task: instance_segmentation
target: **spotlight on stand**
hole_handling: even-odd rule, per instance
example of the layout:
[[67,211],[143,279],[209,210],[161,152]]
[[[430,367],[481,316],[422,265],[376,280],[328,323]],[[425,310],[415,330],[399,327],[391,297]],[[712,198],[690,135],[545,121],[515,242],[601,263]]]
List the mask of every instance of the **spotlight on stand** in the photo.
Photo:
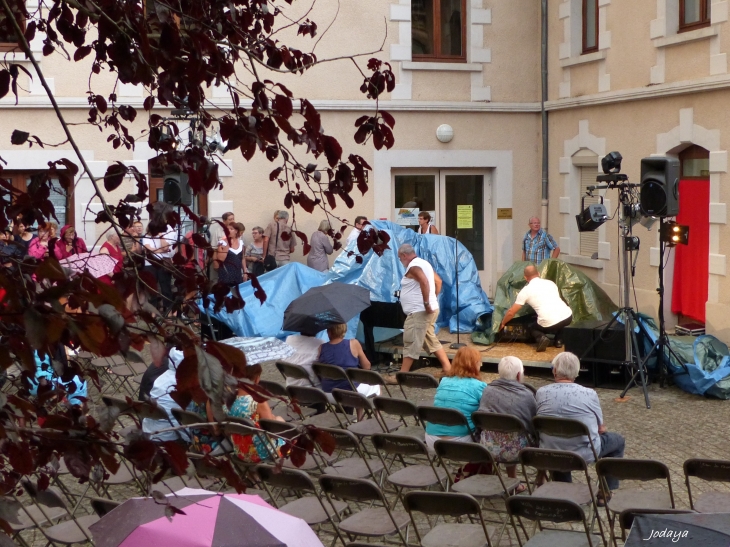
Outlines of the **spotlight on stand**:
[[617,151],[613,151],[608,154],[602,158],[601,163],[602,169],[605,174],[615,174],[620,173],[621,169],[622,155]]
[[577,224],[579,232],[587,232],[594,231],[600,226],[608,220],[608,214],[602,198],[600,203],[591,204],[586,207],[584,202],[585,200],[585,195],[582,199],[582,211],[576,217]]
[[660,231],[660,238],[667,246],[672,247],[678,245],[676,244],[688,245],[689,237],[689,227],[672,222],[667,222],[661,224]]
[[643,215],[640,204],[636,203],[634,204],[624,206],[624,216],[630,224],[632,228],[637,224],[644,226],[649,232],[658,219],[657,217]]

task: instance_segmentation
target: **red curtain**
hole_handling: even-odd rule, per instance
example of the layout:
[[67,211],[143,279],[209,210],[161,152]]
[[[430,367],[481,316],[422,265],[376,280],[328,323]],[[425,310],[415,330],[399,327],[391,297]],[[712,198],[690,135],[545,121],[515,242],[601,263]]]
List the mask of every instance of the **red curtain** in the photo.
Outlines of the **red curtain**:
[[679,187],[680,210],[676,223],[689,226],[689,244],[674,246],[675,258],[672,303],[672,312],[705,323],[705,306],[708,296],[709,229],[709,195],[710,185],[709,180],[680,180]]

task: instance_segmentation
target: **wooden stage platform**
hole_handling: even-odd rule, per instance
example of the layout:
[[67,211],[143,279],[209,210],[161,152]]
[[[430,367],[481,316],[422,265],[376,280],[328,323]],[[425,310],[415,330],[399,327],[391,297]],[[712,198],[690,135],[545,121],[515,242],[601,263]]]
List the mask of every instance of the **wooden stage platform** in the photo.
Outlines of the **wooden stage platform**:
[[[521,359],[525,367],[550,368],[552,359],[564,350],[549,346],[545,352],[535,352],[535,345],[518,342],[508,343],[502,343],[498,342],[489,346],[474,344],[471,340],[471,334],[462,334],[460,338],[462,343],[475,348],[482,354],[482,364],[498,364],[502,357],[512,355]],[[402,334],[393,338],[375,343],[376,352],[402,356],[403,348]],[[441,329],[437,334],[450,360],[454,357],[456,350],[450,349],[449,345],[457,340],[457,335],[449,333],[446,329]],[[429,357],[426,353],[422,352],[421,357]]]

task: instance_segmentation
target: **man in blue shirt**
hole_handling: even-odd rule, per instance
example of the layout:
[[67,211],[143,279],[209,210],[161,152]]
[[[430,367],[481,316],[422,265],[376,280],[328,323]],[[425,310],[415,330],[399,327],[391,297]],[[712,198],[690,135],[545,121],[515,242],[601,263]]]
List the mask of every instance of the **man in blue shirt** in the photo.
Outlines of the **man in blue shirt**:
[[522,260],[532,262],[537,265],[543,260],[549,258],[558,258],[560,253],[560,249],[553,237],[541,229],[541,223],[539,218],[535,217],[530,217],[529,222],[530,230],[525,234],[522,244]]

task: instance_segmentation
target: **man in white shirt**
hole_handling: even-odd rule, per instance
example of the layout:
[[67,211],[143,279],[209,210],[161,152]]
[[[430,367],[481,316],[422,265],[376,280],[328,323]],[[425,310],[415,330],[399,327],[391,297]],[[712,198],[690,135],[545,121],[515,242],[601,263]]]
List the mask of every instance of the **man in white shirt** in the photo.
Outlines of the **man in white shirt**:
[[348,236],[346,244],[346,247],[349,246],[352,241],[356,241],[362,231],[364,227],[364,223],[368,220],[366,216],[357,216],[355,219],[354,226],[355,226]]
[[550,344],[550,340],[545,334],[554,334],[555,347],[562,347],[562,330],[572,322],[572,311],[562,299],[556,284],[549,280],[540,278],[536,266],[531,264],[524,269],[524,276],[528,284],[518,293],[515,303],[506,313],[500,325],[500,331],[526,303],[535,310],[538,317],[537,322],[530,325],[530,330],[537,344],[536,351],[543,353]]
[[[435,334],[434,325],[439,313],[439,308],[437,296],[441,288],[441,280],[429,262],[418,257],[410,244],[402,244],[398,251],[398,256],[406,271],[401,283],[400,300],[403,311],[406,315],[403,338],[404,342],[403,358],[401,372],[409,371],[414,361],[420,358],[421,351],[424,347],[429,354],[433,354],[438,358],[444,372],[449,372],[451,366],[445,351]],[[383,377],[388,384],[397,383],[394,375]]]

